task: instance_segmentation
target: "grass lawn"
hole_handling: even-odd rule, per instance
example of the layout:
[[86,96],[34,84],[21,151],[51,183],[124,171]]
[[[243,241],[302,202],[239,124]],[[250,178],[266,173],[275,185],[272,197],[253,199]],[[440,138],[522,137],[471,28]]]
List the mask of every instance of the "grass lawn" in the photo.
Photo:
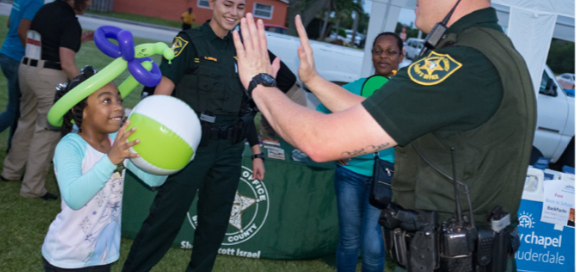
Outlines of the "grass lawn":
[[[30,199],[19,196],[20,182],[0,182],[0,271],[6,272],[37,271],[42,271],[41,245],[50,224],[60,210],[60,201],[45,201],[38,199]],[[214,270],[215,271],[335,271],[333,256],[314,260],[292,261],[281,261],[257,259],[218,255]],[[100,70],[113,60],[101,53],[96,47],[92,41],[82,45],[81,49],[77,56],[76,61],[79,68],[89,64]],[[172,248],[152,271],[183,271],[187,265],[191,250]],[[113,265],[112,271],[120,271],[130,248],[133,240],[123,238],[121,242],[121,259]],[[7,100],[6,81],[5,76],[0,76],[0,112],[5,109]],[[138,102],[142,87],[139,87],[125,99],[125,107],[132,107]],[[46,186],[49,192],[58,193],[58,187],[51,167],[47,177]],[[0,134],[0,162],[4,162],[8,133],[8,129]],[[129,75],[126,70],[115,82],[119,84]],[[154,42],[143,39],[135,38],[135,44]],[[0,16],[0,25],[6,25],[7,16]],[[0,37],[5,37],[7,28],[0,28]],[[392,271],[392,264],[384,271]],[[154,56],[155,61],[159,62],[160,56]]]

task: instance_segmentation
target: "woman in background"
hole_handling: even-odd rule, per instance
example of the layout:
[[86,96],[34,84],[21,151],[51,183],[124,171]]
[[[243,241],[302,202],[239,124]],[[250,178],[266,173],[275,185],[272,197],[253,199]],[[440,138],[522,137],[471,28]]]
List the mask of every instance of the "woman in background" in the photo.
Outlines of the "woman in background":
[[[362,272],[382,272],[384,268],[385,247],[384,247],[381,228],[378,222],[381,211],[369,203],[369,197],[374,165],[374,154],[367,154],[338,162],[335,174],[335,191],[337,198],[339,221],[339,241],[336,256],[337,261],[336,265],[339,272],[347,272],[356,271],[360,248],[362,259]],[[395,75],[404,57],[403,40],[397,35],[390,32],[385,32],[378,35],[374,41],[372,51],[372,60],[376,75],[380,75],[389,78]],[[363,85],[368,78],[364,77],[342,86],[354,94],[361,95]],[[392,147],[379,152],[380,159],[390,162],[391,170],[394,170],[394,151]],[[316,110],[326,113],[331,113],[324,105],[320,104]]]

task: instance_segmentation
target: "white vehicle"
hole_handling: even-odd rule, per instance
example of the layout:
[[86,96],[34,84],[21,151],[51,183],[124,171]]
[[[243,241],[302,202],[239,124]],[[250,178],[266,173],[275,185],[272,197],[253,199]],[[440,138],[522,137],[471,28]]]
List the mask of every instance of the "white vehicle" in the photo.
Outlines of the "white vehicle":
[[[359,79],[362,68],[363,50],[311,40],[309,41],[314,52],[314,56],[317,70],[322,77],[332,82],[339,84],[344,84]],[[297,50],[300,45],[300,41],[297,37],[269,32],[266,32],[268,45],[268,49],[277,56],[297,75],[298,67],[300,63]]]
[[545,157],[551,158],[551,162],[574,167],[575,111],[575,98],[567,95],[550,69],[547,65],[543,74],[539,92],[537,96],[537,103],[538,117],[536,131],[534,141],[534,145],[542,154]]
[[569,73],[564,73],[560,75],[556,77],[556,78],[560,84],[564,89],[575,89],[575,74]]
[[329,36],[325,38],[325,41],[330,42],[332,42],[336,40],[340,40],[345,44],[351,43],[350,42],[350,40],[345,37],[336,34],[338,33],[334,32],[335,31],[331,32]]
[[[325,41],[330,42],[337,40],[341,40],[342,41],[346,44],[351,44],[352,38],[352,30],[345,30],[346,36],[346,37],[341,36],[336,34],[336,32],[332,31],[329,36],[325,39]],[[362,34],[357,32],[355,39],[354,45],[356,46],[360,46],[361,42],[365,37],[366,36]]]
[[[550,158],[552,163],[558,163],[574,167],[575,107],[575,98],[567,95],[547,65],[543,74],[540,90],[537,95],[537,126],[533,146],[540,151],[542,156]],[[360,78],[364,51],[310,40],[317,68],[321,76],[330,81],[339,84],[347,83]],[[268,48],[275,54],[280,57],[296,75],[299,64],[297,49],[300,43],[297,37],[267,32]],[[401,66],[409,65],[406,60]],[[409,39],[410,42],[418,39]]]
[[[365,36],[360,33],[357,32],[355,37],[355,41],[354,42],[356,46],[360,46],[360,44],[362,40]],[[352,41],[352,30],[348,29],[350,30],[345,30],[346,34],[346,38],[349,43]]]
[[423,39],[413,38],[408,38],[404,46],[405,50],[405,55],[408,59],[412,60],[416,58],[418,56],[421,51],[423,47],[424,41]]

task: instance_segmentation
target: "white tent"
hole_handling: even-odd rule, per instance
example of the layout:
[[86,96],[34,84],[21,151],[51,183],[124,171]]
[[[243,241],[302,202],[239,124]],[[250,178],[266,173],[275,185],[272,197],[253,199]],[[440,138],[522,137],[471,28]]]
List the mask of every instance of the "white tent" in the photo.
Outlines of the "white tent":
[[[574,0],[492,0],[492,6],[497,9],[500,25],[507,29],[506,33],[510,36],[516,48],[523,56],[527,63],[535,88],[538,89],[546,61],[552,37],[569,41],[575,41],[574,30],[575,26],[574,19]],[[415,9],[417,0],[366,0],[372,2],[372,8],[367,36],[369,41],[381,32],[388,31],[394,32],[402,8]],[[372,72],[371,52],[372,43],[366,42],[361,77],[369,76]]]

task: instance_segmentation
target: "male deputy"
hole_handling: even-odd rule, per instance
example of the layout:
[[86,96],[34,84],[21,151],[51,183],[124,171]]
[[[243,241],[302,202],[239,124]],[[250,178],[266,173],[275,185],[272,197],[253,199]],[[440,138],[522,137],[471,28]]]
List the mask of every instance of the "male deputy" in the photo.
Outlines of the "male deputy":
[[[478,226],[487,225],[486,217],[497,204],[511,215],[512,230],[517,224],[517,214],[531,148],[536,119],[535,98],[529,74],[522,57],[517,53],[497,23],[496,13],[488,0],[471,0],[460,2],[447,23],[448,30],[432,52],[405,68],[373,95],[367,99],[354,95],[320,77],[316,71],[311,50],[304,29],[298,16],[296,22],[301,41],[298,51],[300,59],[299,78],[334,114],[324,115],[292,103],[272,87],[271,80],[261,73],[273,73],[278,67],[276,60],[271,66],[265,52],[266,42],[261,20],[257,31],[250,13],[241,22],[244,44],[239,43],[239,33],[233,33],[239,59],[240,79],[262,112],[282,137],[317,161],[327,161],[352,157],[396,146],[396,174],[392,182],[393,200],[405,209],[416,211],[433,210],[438,212],[440,224],[450,218],[455,209],[453,183],[445,175],[452,176],[451,147],[455,149],[457,179],[469,186],[475,221]],[[451,11],[457,0],[417,0],[416,26],[427,33]],[[464,216],[468,214],[466,197],[461,196]],[[490,45],[476,49],[478,43]]]

